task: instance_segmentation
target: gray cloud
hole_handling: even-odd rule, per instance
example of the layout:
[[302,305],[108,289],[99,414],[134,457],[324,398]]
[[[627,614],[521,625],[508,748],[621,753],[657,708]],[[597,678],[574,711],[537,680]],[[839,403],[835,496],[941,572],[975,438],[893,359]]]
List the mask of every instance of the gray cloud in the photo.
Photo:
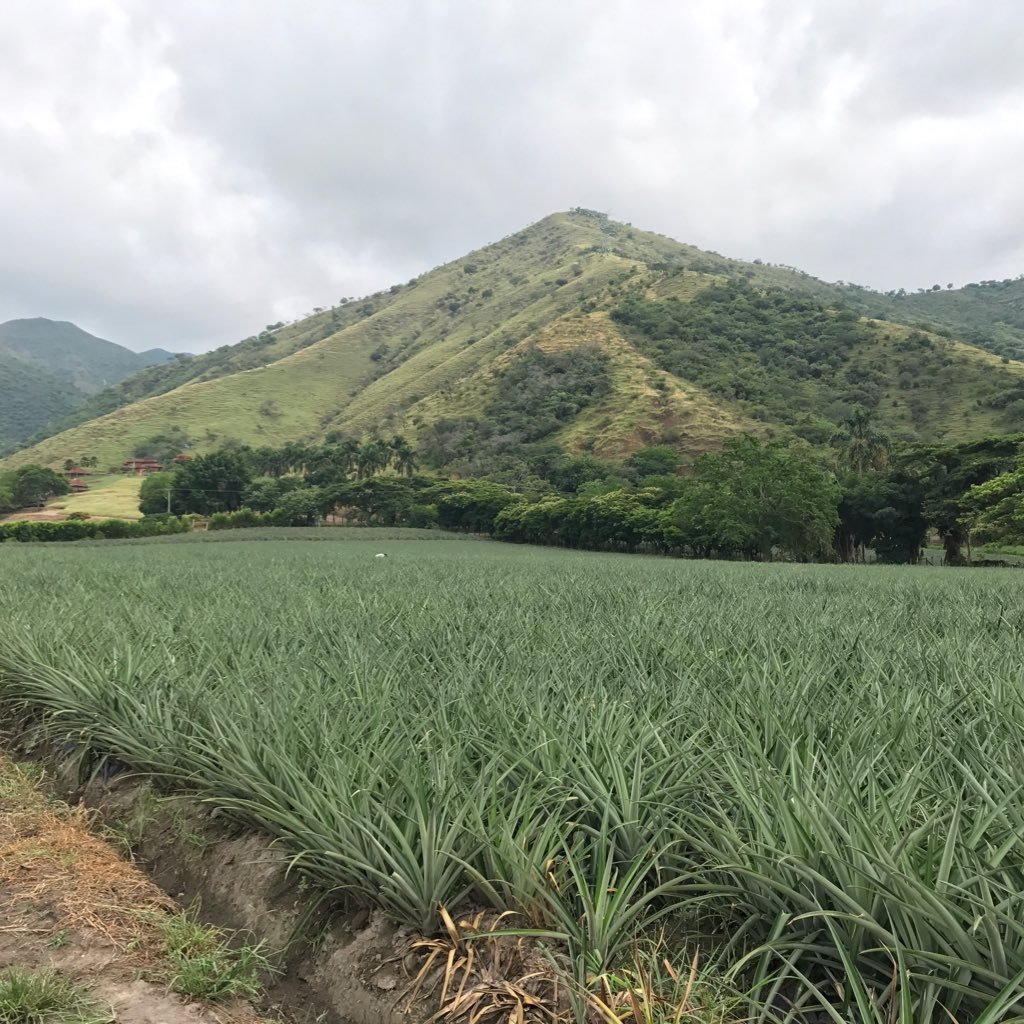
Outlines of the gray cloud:
[[139,349],[156,344],[195,350],[238,339],[266,323],[404,279],[557,210],[579,204],[729,255],[792,263],[817,274],[886,288],[1012,276],[1024,271],[1024,196],[1016,183],[1024,158],[1024,8],[1013,0],[835,4],[818,0],[562,1],[391,0],[387,4],[309,0],[291,7],[269,0],[78,0],[38,0],[7,10],[0,52],[0,316],[53,315]]

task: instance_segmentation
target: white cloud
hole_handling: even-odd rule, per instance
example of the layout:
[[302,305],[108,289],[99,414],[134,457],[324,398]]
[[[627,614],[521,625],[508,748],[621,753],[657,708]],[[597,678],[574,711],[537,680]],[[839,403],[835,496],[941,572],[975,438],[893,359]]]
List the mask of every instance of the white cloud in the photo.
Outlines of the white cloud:
[[1023,156],[1024,7],[1010,0],[979,7],[960,1],[836,5],[810,0],[696,0],[685,5],[651,1],[393,0],[387,4],[309,0],[289,8],[270,0],[76,0],[35,0],[7,11],[0,56],[0,316],[54,315],[138,348],[158,343],[191,350],[237,339],[265,323],[399,280],[577,203],[727,254],[793,263],[821,276],[886,287],[1009,276],[1024,271],[1024,203],[1015,178]]

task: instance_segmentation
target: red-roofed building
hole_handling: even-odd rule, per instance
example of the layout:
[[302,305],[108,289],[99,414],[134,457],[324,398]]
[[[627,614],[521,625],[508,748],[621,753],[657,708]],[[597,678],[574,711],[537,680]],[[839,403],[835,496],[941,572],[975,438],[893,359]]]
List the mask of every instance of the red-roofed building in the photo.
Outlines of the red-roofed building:
[[122,468],[128,471],[132,471],[137,475],[144,475],[161,471],[163,467],[161,463],[155,460],[132,458],[124,462]]

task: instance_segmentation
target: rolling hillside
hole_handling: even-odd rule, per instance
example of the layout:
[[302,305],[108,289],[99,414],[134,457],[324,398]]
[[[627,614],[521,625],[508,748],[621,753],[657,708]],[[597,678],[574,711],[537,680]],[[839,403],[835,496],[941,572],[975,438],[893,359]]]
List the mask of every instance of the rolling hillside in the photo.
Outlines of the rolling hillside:
[[[404,433],[441,465],[476,451],[483,470],[489,453],[516,444],[551,444],[613,460],[649,444],[670,443],[690,459],[738,431],[799,435],[820,443],[857,404],[871,409],[879,425],[896,437],[965,439],[993,431],[1024,429],[1024,365],[959,340],[948,327],[916,326],[925,296],[897,298],[815,280],[789,268],[732,261],[584,210],[555,214],[506,239],[382,293],[326,310],[290,326],[276,325],[236,346],[151,368],[95,396],[73,415],[92,417],[9,458],[11,466],[34,460],[54,465],[82,454],[95,455],[107,468],[171,435],[198,452],[237,442],[259,446],[322,438],[335,430],[352,436]],[[954,319],[954,292],[945,292],[939,318]]]
[[67,417],[90,396],[152,364],[164,362],[172,355],[158,348],[140,354],[94,336],[70,323],[37,318],[8,321],[0,325],[0,452],[24,442]]

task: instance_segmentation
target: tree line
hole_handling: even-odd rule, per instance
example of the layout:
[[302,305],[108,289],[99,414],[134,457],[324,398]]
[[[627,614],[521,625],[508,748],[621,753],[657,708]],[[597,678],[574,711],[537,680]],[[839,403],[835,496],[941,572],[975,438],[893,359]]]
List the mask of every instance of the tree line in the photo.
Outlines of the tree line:
[[501,540],[613,551],[672,553],[691,557],[863,561],[870,550],[880,562],[918,562],[930,535],[940,540],[948,565],[967,561],[976,542],[1024,543],[1024,435],[999,436],[959,445],[894,445],[874,428],[869,413],[857,409],[824,449],[798,439],[766,440],[745,434],[727,441],[720,452],[703,454],[687,472],[680,471],[678,452],[668,446],[654,446],[635,453],[614,473],[527,495],[500,479],[452,480],[418,474],[415,453],[405,438],[359,442],[337,436],[325,445],[223,450],[194,458],[171,473],[153,475],[142,482],[142,512],[213,515],[213,528],[250,525],[311,525],[330,517],[343,523],[444,528],[490,534]]

